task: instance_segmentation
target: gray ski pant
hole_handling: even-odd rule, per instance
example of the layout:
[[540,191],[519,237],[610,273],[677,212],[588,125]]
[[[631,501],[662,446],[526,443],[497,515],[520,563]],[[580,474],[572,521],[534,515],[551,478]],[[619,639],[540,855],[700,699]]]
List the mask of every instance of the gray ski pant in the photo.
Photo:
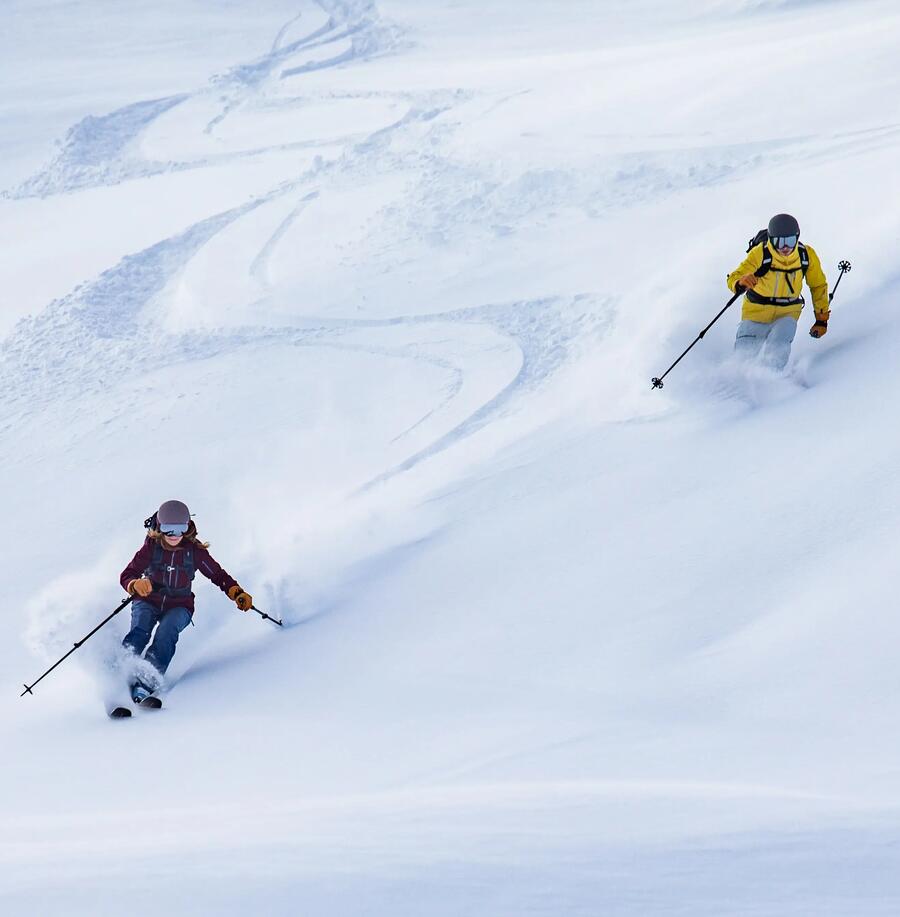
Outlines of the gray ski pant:
[[782,370],[786,366],[797,327],[798,321],[791,316],[786,316],[771,323],[743,320],[738,324],[734,349],[738,355],[748,359],[759,358],[762,363],[776,370]]

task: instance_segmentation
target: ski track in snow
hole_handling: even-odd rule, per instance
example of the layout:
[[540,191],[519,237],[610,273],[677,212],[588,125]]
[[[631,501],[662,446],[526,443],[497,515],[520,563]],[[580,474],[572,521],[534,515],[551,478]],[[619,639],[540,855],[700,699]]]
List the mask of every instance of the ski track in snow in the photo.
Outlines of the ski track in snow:
[[[3,196],[14,198],[41,197],[189,168],[207,167],[220,159],[214,157],[195,162],[148,162],[134,155],[129,149],[136,138],[163,114],[190,99],[205,95],[226,96],[221,112],[205,125],[204,132],[209,134],[281,68],[277,78],[284,79],[307,72],[359,62],[390,52],[399,41],[399,29],[381,21],[374,3],[363,0],[344,2],[320,0],[318,4],[329,14],[328,22],[301,39],[282,45],[283,37],[293,24],[302,18],[302,12],[284,24],[274,39],[269,54],[210,79],[210,88],[156,100],[142,100],[107,114],[85,118],[69,130],[59,155],[43,170]],[[291,59],[315,49],[345,39],[352,41],[350,49],[326,60],[287,66]],[[256,153],[295,148],[292,144],[252,151]]]
[[263,246],[250,265],[250,275],[264,286],[269,286],[268,277],[268,262],[273,252],[282,238],[301,213],[305,210],[308,204],[319,196],[319,192],[313,191],[302,198]]
[[[460,160],[447,142],[479,105],[481,118],[524,93],[518,91],[490,97],[465,89],[302,93],[303,77],[315,71],[361,65],[402,48],[403,33],[368,0],[320,0],[317,10],[327,18],[303,31],[304,16],[316,10],[307,4],[279,28],[265,54],[211,78],[209,87],[158,99],[140,100],[108,114],[85,118],[69,130],[58,156],[44,169],[5,195],[13,198],[48,197],[186,170],[241,163],[288,150],[338,149],[332,159],[319,157],[247,202],[204,218],[181,232],[126,257],[21,324],[0,344],[0,381],[6,394],[7,414],[0,424],[7,431],[28,413],[62,402],[72,416],[94,423],[87,395],[104,391],[109,380],[139,365],[163,368],[267,345],[340,349],[416,361],[448,376],[439,401],[390,440],[398,444],[415,432],[428,435],[404,459],[386,468],[374,468],[364,490],[413,468],[473,434],[511,410],[568,362],[581,343],[607,333],[613,322],[615,302],[597,291],[483,303],[477,306],[375,319],[304,316],[284,325],[263,324],[174,334],[152,323],[148,308],[210,243],[230,228],[275,202],[294,202],[283,219],[247,254],[247,277],[266,293],[273,293],[271,261],[309,208],[337,190],[378,175],[401,174],[407,180],[403,200],[383,206],[366,241],[385,236],[403,248],[450,245],[480,233],[487,239],[502,237],[524,227],[545,225],[556,209],[577,204],[588,219],[608,218],[613,212],[690,189],[721,184],[759,169],[824,155],[821,144],[806,137],[658,150],[656,137],[648,150],[593,155],[579,168],[526,168],[518,175],[503,174],[494,163]],[[165,116],[197,100],[214,101],[219,111],[193,125],[196,134],[211,136],[253,106],[265,112],[290,112],[312,102],[367,101],[396,103],[404,113],[367,132],[353,131],[351,124],[334,135],[290,139],[163,161],[142,158],[138,141]],[[465,371],[456,362],[410,344],[411,329],[480,325],[508,339],[520,351],[520,367],[502,383],[480,393],[480,401],[464,418],[442,418],[464,387]],[[892,125],[832,135],[833,147],[847,156],[893,142],[900,127]],[[397,346],[365,346],[349,337],[369,329],[398,329]]]
[[[383,235],[413,250],[419,245],[450,245],[480,232],[486,238],[501,237],[523,227],[544,224],[555,209],[577,203],[588,218],[597,219],[644,201],[721,183],[756,169],[823,156],[822,145],[802,136],[781,140],[594,155],[581,168],[527,169],[510,177],[493,164],[459,160],[445,144],[465,121],[467,106],[482,106],[481,118],[523,93],[484,97],[470,90],[302,93],[303,76],[314,71],[360,65],[401,48],[401,30],[382,18],[374,2],[320,0],[326,21],[292,41],[289,36],[312,8],[304,7],[279,28],[266,54],[212,78],[208,88],[130,104],[108,114],[85,118],[69,130],[58,156],[46,168],[9,193],[8,198],[49,197],[176,171],[245,162],[277,151],[338,147],[334,159],[319,158],[243,204],[212,214],[181,232],[128,256],[19,325],[0,347],[0,377],[8,412],[0,424],[7,431],[19,418],[57,403],[65,404],[70,417],[93,423],[89,397],[137,365],[163,368],[268,345],[327,348],[415,361],[447,374],[440,400],[391,439],[395,444],[425,429],[428,441],[388,468],[374,468],[362,491],[411,469],[485,427],[527,397],[569,361],[580,342],[608,332],[616,303],[599,292],[552,295],[378,319],[304,316],[281,326],[247,324],[237,328],[172,332],[153,324],[147,309],[209,244],[242,220],[277,202],[293,202],[286,214],[246,257],[247,274],[263,291],[272,292],[271,261],[311,205],[328,198],[330,193],[375,175],[400,174],[407,180],[404,201],[383,206],[368,240]],[[406,111],[371,131],[298,139],[164,162],[141,158],[138,141],[164,117],[190,101],[216,99],[218,113],[194,125],[197,135],[212,135],[252,105],[275,112],[325,100],[390,100]],[[511,341],[521,354],[520,366],[504,382],[480,393],[479,402],[464,418],[441,419],[465,386],[465,371],[456,363],[409,342],[411,329],[481,325]],[[845,156],[893,143],[900,127],[890,124],[874,129],[834,134],[831,144]],[[361,344],[358,332],[398,329],[397,346]]]
[[[220,232],[275,199],[297,194],[297,205],[250,261],[249,275],[266,287],[268,261],[286,232],[312,201],[328,193],[329,182],[345,182],[360,174],[404,171],[412,174],[411,207],[388,206],[382,216],[391,234],[441,245],[479,225],[488,235],[503,235],[574,198],[581,200],[589,217],[660,193],[723,180],[762,154],[751,145],[738,144],[709,158],[709,152],[687,153],[675,170],[663,155],[612,157],[580,172],[533,170],[510,180],[461,163],[419,144],[410,152],[393,148],[404,132],[430,128],[435,141],[452,133],[456,122],[436,123],[439,117],[474,99],[472,92],[449,90],[420,94],[391,94],[409,106],[406,114],[363,138],[350,140],[336,161],[322,162],[244,205],[213,215],[177,235],[130,256],[51,305],[39,317],[22,322],[0,349],[0,374],[10,406],[24,411],[59,400],[71,400],[74,381],[82,394],[102,390],[106,380],[136,364],[163,367],[276,341],[297,346],[343,347],[339,339],[350,330],[452,322],[488,325],[514,340],[522,355],[521,369],[500,391],[485,392],[483,404],[462,422],[437,434],[431,444],[372,477],[371,485],[409,469],[479,429],[562,366],[580,335],[602,333],[610,320],[610,303],[594,294],[497,303],[439,313],[369,321],[304,319],[298,328],[246,327],[237,332],[138,335],[141,311]],[[159,163],[136,158],[133,151],[138,137],[163,115],[193,97],[189,93],[163,99],[137,102],[104,116],[86,118],[70,130],[59,157],[8,196],[49,196],[187,169],[240,161],[270,152],[336,142],[325,138],[217,154],[199,160]],[[221,112],[201,129],[210,134],[252,97],[276,71],[282,80],[316,69],[359,63],[390,50],[399,42],[397,28],[382,22],[373,3],[323,3],[329,22],[296,41],[283,44],[284,35],[299,16],[282,26],[267,55],[212,79],[212,92],[227,95]],[[318,62],[289,65],[299,55],[349,37],[352,50]],[[440,413],[462,387],[458,378],[446,397],[406,432],[416,429]],[[404,344],[393,354],[435,363]],[[457,368],[438,362],[450,373]]]
[[[233,449],[252,476],[248,485],[224,463],[208,475],[228,512],[243,498],[311,520],[263,520],[289,539],[275,559],[236,550],[261,588],[256,602],[284,616],[284,630],[250,616],[198,622],[209,630],[168,671],[187,702],[124,733],[67,699],[73,732],[52,733],[59,711],[21,735],[29,749],[9,760],[12,812],[6,819],[13,905],[47,901],[88,910],[100,889],[114,889],[121,909],[160,910],[160,889],[221,913],[306,911],[357,915],[362,900],[370,913],[544,913],[699,914],[750,913],[897,913],[893,749],[879,737],[891,730],[889,648],[877,692],[854,669],[854,660],[896,636],[846,587],[860,640],[835,649],[841,679],[808,662],[822,648],[805,637],[841,638],[821,616],[841,611],[823,599],[836,556],[823,548],[818,566],[797,568],[809,591],[772,600],[758,584],[763,612],[747,603],[729,535],[753,529],[746,492],[794,473],[740,455],[725,423],[703,429],[710,460],[678,445],[676,423],[617,451],[616,437],[593,429],[583,458],[533,464],[530,440],[467,477],[422,476],[422,487],[376,489],[481,434],[534,405],[550,381],[599,339],[642,330],[625,312],[632,302],[575,280],[563,288],[558,265],[535,273],[548,288],[516,283],[517,252],[490,245],[531,231],[544,240],[561,210],[574,211],[573,236],[583,221],[611,221],[650,201],[663,229],[677,195],[893,148],[900,124],[749,142],[724,134],[612,134],[573,157],[540,154],[513,166],[488,152],[503,129],[479,131],[498,110],[530,91],[460,88],[321,88],[321,78],[401,52],[407,37],[371,0],[300,0],[256,56],[213,76],[205,88],[139,100],[72,125],[52,163],[3,196],[13,199],[105,194],[138,179],[165,195],[177,173],[205,171],[225,185],[256,168],[252,193],[202,197],[204,209],[130,245],[0,341],[0,453],[8,471],[49,458],[20,490],[53,480],[50,500],[77,479],[64,462],[86,466],[147,404],[169,417],[168,399],[228,391],[197,407],[216,424],[278,384],[285,349],[334,379],[334,404],[392,396],[377,376],[396,374],[414,407],[365,419],[347,438],[363,455],[333,487],[332,467],[297,470],[304,492],[292,502],[294,454],[257,456],[290,437],[248,430]],[[859,548],[866,524],[891,539],[890,449],[862,497],[878,494],[879,511],[846,504],[840,492],[810,489],[808,533],[791,498],[773,507],[774,548],[760,540],[747,555],[778,574],[792,547],[841,531],[841,550]],[[55,660],[95,620],[96,598],[108,584],[109,555],[67,577],[49,569],[47,596],[26,606],[30,648]],[[758,447],[773,445],[757,408],[791,400],[806,383],[810,359],[799,356],[787,378],[718,361],[708,379],[683,386],[702,395],[701,421],[755,417]],[[122,806],[135,759],[157,756],[164,733],[179,740],[187,809]],[[418,270],[457,264],[482,244],[510,261],[449,288],[447,298],[393,301],[380,290],[415,284]],[[323,233],[345,217],[359,220],[326,252],[326,295],[299,295],[280,276]],[[354,420],[309,410],[311,435],[324,431],[326,462],[335,459]],[[111,626],[70,663],[94,673],[122,650]],[[813,378],[857,348],[859,363],[878,353],[848,335],[816,351]],[[128,443],[99,460],[82,498],[60,499],[60,515],[88,506],[87,492],[128,455]],[[704,489],[696,482],[722,454],[743,483],[730,503],[723,476]],[[796,705],[833,688],[853,701],[853,717]],[[608,479],[568,494],[557,481],[591,463]],[[98,747],[110,761],[110,788],[74,793],[93,773]],[[478,506],[482,524],[437,504],[456,488]],[[812,391],[810,419],[839,423],[861,407],[851,399],[820,415]],[[423,584],[436,574],[437,594],[448,557],[448,604],[429,603]],[[503,572],[519,533],[544,521],[548,538],[523,537],[524,553]],[[137,877],[133,867],[149,829],[163,841]],[[653,578],[674,598],[630,604]],[[404,497],[435,505],[436,513],[404,520]],[[317,107],[329,129],[305,135],[304,108]],[[683,401],[650,418],[698,417]],[[99,512],[72,547],[88,555]],[[691,587],[710,586],[710,618]],[[856,736],[852,731],[869,705],[879,711]],[[261,422],[287,426],[278,404]],[[829,448],[828,480],[845,471]],[[222,686],[234,693],[228,712],[216,704]],[[545,509],[520,511],[520,491]],[[634,356],[634,349],[610,347],[610,360]],[[220,444],[196,437],[198,457]],[[617,477],[616,465],[634,462],[639,472]],[[650,526],[669,512],[679,528]],[[631,551],[650,566],[618,564]],[[171,884],[180,875],[200,876],[200,884]],[[594,492],[582,518],[571,507]],[[548,553],[550,573],[530,575]],[[804,652],[780,663],[782,646]]]
[[[571,192],[567,176],[530,175],[504,187],[432,154],[393,152],[391,143],[408,128],[417,129],[472,98],[468,92],[442,91],[422,95],[400,94],[409,109],[402,118],[350,143],[335,162],[322,163],[246,203],[197,222],[186,230],[132,255],[48,306],[38,317],[22,321],[0,347],[0,377],[13,418],[57,402],[70,403],[71,411],[90,419],[84,395],[102,391],[109,380],[136,365],[167,367],[267,343],[338,348],[416,360],[445,370],[451,379],[444,398],[396,438],[395,442],[437,417],[462,389],[463,374],[457,365],[404,343],[391,350],[341,342],[349,332],[373,328],[408,328],[439,323],[487,325],[510,338],[522,352],[520,371],[501,390],[485,392],[482,405],[460,423],[436,434],[432,444],[374,476],[370,485],[409,469],[484,426],[518,396],[533,390],[564,364],[573,345],[583,332],[600,333],[609,320],[597,314],[597,299],[590,294],[488,304],[439,313],[370,320],[303,319],[290,328],[251,326],[225,332],[191,332],[175,335],[148,326],[143,311],[211,240],[226,229],[270,202],[295,194],[298,203],[249,261],[249,275],[266,288],[269,260],[284,235],[311,202],[328,193],[328,181],[345,181],[362,172],[413,168],[418,178],[419,217],[410,230],[434,241],[437,222],[448,228],[459,186],[482,182],[478,192],[495,198],[483,207],[513,222]],[[134,152],[138,138],[161,116],[194,97],[196,93],[133,103],[109,114],[85,118],[69,131],[58,158],[7,196],[52,196],[188,168],[203,168],[272,151],[331,142],[326,139],[222,154],[197,161],[159,163],[138,158]],[[400,42],[397,27],[382,21],[373,2],[323,2],[329,21],[296,41],[284,43],[285,36],[302,14],[285,23],[274,38],[269,54],[212,79],[212,91],[226,96],[221,112],[201,129],[210,134],[274,76],[283,81],[313,70],[358,63],[392,50]],[[349,38],[351,49],[318,62],[295,63],[303,54]],[[458,226],[479,218],[478,208],[464,204],[454,209]]]

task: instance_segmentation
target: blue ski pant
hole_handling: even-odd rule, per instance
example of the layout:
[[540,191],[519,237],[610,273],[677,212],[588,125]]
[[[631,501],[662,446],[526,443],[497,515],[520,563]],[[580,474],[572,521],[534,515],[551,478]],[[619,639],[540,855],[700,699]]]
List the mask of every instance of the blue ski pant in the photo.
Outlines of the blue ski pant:
[[191,615],[185,607],[174,607],[165,609],[162,613],[151,603],[136,598],[131,607],[131,629],[123,640],[123,646],[137,655],[141,654],[149,642],[155,626],[152,643],[144,656],[161,674],[165,673],[174,655],[180,632],[191,623]]
[[782,370],[786,366],[797,327],[798,320],[789,315],[770,323],[742,320],[738,325],[734,348],[737,355],[750,359],[759,357],[761,362],[777,370]]

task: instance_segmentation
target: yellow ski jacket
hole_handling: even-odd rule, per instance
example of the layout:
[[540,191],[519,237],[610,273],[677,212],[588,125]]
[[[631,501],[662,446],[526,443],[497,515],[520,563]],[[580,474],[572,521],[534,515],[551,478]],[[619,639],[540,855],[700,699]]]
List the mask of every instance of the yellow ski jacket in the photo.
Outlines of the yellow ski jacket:
[[[798,247],[786,258],[782,258],[777,251],[772,251],[768,241],[764,244],[772,254],[772,268],[761,278],[755,288],[744,296],[741,319],[769,323],[788,315],[799,319],[804,303],[802,293],[803,277]],[[825,311],[829,310],[828,285],[818,256],[811,246],[805,245],[809,260],[806,282],[811,292],[815,311]],[[753,273],[761,266],[763,257],[763,245],[757,245],[749,252],[744,260],[727,278],[727,284],[732,293],[741,277]],[[772,298],[776,298],[785,301],[778,304],[759,301]]]

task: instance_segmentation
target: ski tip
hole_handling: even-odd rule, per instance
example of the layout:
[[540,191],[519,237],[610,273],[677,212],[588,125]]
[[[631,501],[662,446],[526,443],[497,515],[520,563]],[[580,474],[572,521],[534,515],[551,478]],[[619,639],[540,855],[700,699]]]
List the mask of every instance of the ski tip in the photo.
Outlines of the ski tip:
[[112,719],[127,718],[132,716],[131,711],[124,707],[116,707],[108,711],[108,716]]
[[151,695],[139,702],[138,706],[143,709],[148,710],[157,710],[162,708],[162,701],[158,698]]

